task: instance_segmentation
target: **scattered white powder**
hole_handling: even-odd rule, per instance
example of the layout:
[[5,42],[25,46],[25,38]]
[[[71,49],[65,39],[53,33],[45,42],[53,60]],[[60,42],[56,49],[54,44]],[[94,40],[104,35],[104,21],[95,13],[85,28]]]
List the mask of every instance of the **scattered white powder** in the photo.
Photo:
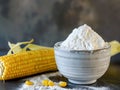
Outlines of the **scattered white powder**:
[[33,82],[35,84],[30,86],[28,84],[27,86],[24,82],[23,85],[17,90],[75,90],[73,89],[69,89],[63,88],[57,85],[58,83],[59,82],[54,82],[55,84],[55,86],[47,86],[49,87],[45,86],[42,86],[41,82],[43,81],[41,80],[49,79],[49,77],[57,76],[61,76],[62,75],[58,72],[54,72],[52,73],[44,74],[39,76],[35,76],[30,78],[25,79],[24,81],[29,80]]
[[66,40],[61,43],[61,47],[66,49],[79,50],[94,50],[104,48],[106,43],[105,42],[100,35],[99,36],[96,32],[95,33],[93,29],[92,31],[92,28],[85,24],[79,27],[74,29],[70,35],[68,36]]
[[54,72],[50,73],[44,74],[41,75],[28,78],[27,78],[22,81],[29,80],[35,83],[34,84],[34,85],[29,86],[27,85],[23,82],[22,86],[17,89],[17,90],[111,90],[107,87],[100,87],[86,86],[80,86],[80,88],[79,89],[77,88],[72,89],[59,87],[57,84],[57,81],[55,85],[56,86],[52,86],[46,87],[47,86],[42,86],[40,82],[45,79],[49,79],[49,77],[61,76],[62,75],[58,72]]

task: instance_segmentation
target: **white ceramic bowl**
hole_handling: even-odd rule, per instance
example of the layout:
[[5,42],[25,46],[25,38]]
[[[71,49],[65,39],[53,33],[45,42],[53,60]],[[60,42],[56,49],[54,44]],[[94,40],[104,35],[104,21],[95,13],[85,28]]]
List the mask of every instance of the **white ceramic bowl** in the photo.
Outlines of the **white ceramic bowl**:
[[55,56],[56,62],[58,69],[62,75],[66,77],[71,83],[80,84],[91,84],[95,82],[96,82],[96,80],[102,76],[107,70],[109,66],[110,60],[110,47],[109,43],[105,48],[97,50],[90,51],[84,50],[66,50],[60,47],[61,42],[59,42],[55,44],[54,48],[55,52]]

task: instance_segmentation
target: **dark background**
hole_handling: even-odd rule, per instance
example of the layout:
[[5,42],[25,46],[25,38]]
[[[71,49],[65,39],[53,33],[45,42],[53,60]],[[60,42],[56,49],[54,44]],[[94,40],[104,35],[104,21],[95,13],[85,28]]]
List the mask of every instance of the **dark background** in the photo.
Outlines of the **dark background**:
[[[9,48],[7,43],[9,41],[14,43],[22,41],[31,40],[32,38],[36,41],[34,43],[41,45],[47,46],[51,46],[53,47],[56,42],[66,39],[66,38],[71,31],[76,27],[85,23],[89,25],[99,34],[107,41],[117,40],[120,41],[120,0],[0,0],[0,55],[2,55],[6,53],[6,50],[10,49]],[[94,84],[90,86],[99,87],[107,87],[111,89],[109,90],[120,90],[120,76],[119,78],[120,72],[120,53],[111,58],[111,62],[112,61],[108,70],[104,76]],[[25,82],[17,80],[9,81],[4,82],[0,81],[0,90],[16,90],[16,88],[20,86],[20,85]],[[80,86],[70,85],[70,87],[74,86],[75,87],[82,87]],[[114,64],[115,62],[115,65],[111,65]]]
[[47,46],[54,46],[54,44],[58,41],[64,40],[71,31],[76,27],[85,23],[89,25],[107,41],[116,40],[120,41],[120,0],[0,0],[0,49],[8,49],[8,45],[7,42],[9,41],[15,43],[19,41],[24,41],[34,39],[36,44]]

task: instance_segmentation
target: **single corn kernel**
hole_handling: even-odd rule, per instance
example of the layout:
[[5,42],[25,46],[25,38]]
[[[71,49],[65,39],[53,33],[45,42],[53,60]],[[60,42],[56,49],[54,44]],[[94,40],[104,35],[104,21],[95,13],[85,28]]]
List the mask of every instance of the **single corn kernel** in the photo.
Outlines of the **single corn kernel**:
[[54,82],[50,80],[48,82],[49,87],[50,86],[54,86]]
[[33,81],[27,80],[25,82],[26,85],[33,85],[35,83],[31,82]]
[[59,82],[59,86],[64,87],[68,86],[67,85],[67,82],[61,81]]
[[43,80],[42,83],[43,86],[48,86],[48,84],[49,80],[45,79],[47,80]]

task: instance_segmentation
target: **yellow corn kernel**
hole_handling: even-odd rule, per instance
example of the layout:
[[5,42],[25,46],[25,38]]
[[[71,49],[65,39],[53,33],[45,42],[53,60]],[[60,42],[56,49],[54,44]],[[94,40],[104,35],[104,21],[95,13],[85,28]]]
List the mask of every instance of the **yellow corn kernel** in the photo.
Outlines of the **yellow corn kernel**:
[[68,86],[67,85],[67,82],[63,81],[60,81],[59,84],[59,86],[64,87]]
[[50,80],[48,82],[49,87],[50,86],[54,86],[54,82]]
[[26,83],[24,84],[29,85],[33,85],[34,83],[32,81],[28,80],[24,82]]
[[47,80],[43,80],[42,83],[43,86],[50,86],[48,84],[49,80],[45,79]]
[[0,80],[7,80],[17,78],[23,77],[35,74],[44,72],[49,71],[53,71],[57,70],[56,63],[55,64],[54,50],[53,48],[49,48],[45,47],[47,48],[42,48],[38,50],[28,51],[26,52],[22,52],[14,54],[2,56],[0,58]]

